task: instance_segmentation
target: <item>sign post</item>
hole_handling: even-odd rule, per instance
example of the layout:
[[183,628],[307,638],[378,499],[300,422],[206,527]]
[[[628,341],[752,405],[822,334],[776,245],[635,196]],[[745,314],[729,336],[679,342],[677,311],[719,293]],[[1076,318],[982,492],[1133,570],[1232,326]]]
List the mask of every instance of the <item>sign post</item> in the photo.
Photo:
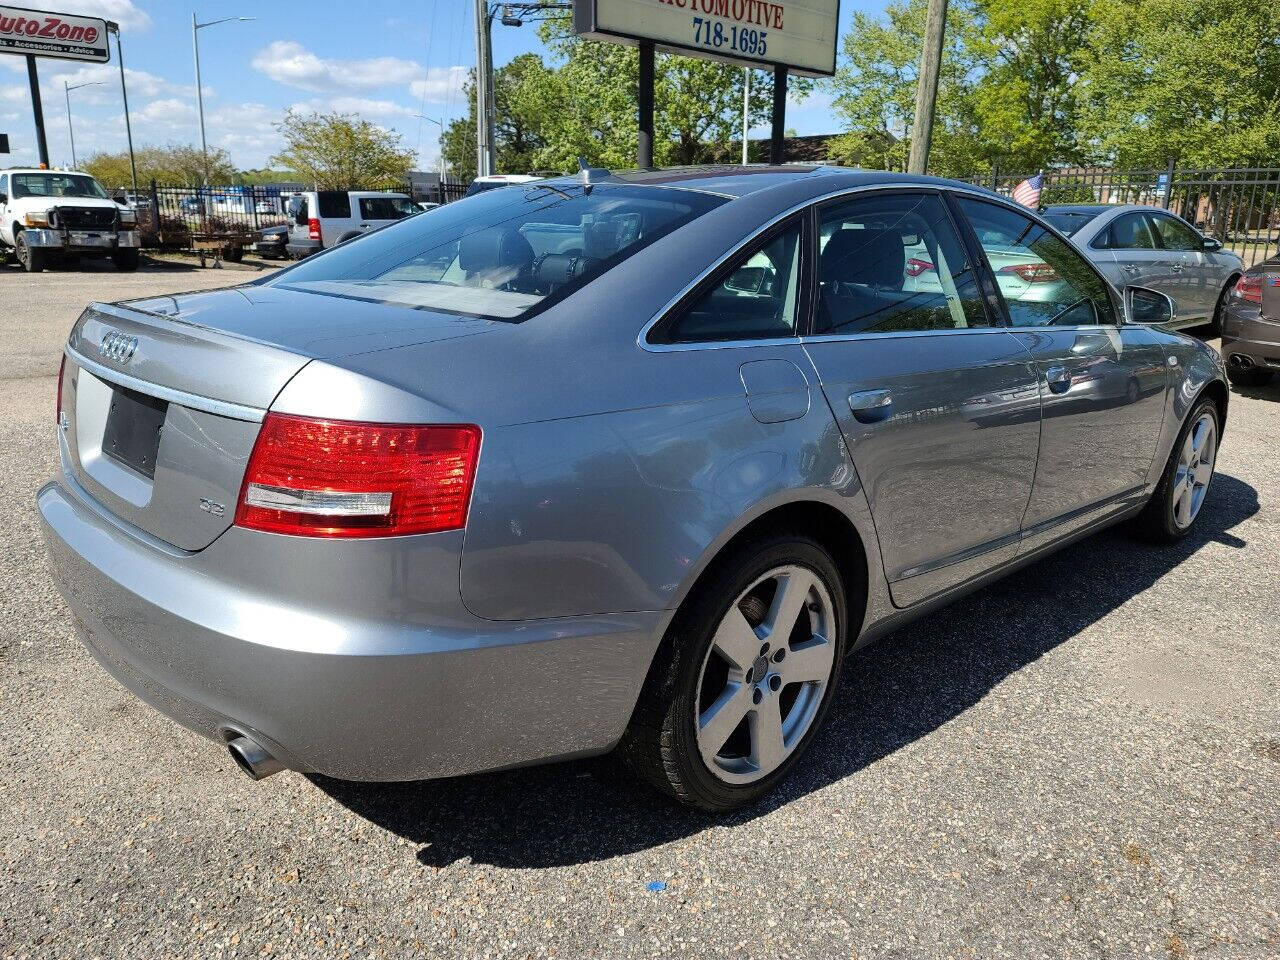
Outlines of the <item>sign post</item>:
[[49,159],[40,92],[36,57],[48,57],[86,62],[106,63],[110,58],[106,21],[101,19],[0,5],[0,53],[25,54],[31,95],[39,161],[42,166],[49,167]]
[[574,0],[574,32],[586,38],[640,46],[640,79],[638,95],[638,159],[641,167],[652,166],[653,51],[678,54],[748,67],[773,68],[775,77],[770,158],[776,164],[782,162],[787,76],[789,72],[810,76],[829,76],[834,74],[840,0]]

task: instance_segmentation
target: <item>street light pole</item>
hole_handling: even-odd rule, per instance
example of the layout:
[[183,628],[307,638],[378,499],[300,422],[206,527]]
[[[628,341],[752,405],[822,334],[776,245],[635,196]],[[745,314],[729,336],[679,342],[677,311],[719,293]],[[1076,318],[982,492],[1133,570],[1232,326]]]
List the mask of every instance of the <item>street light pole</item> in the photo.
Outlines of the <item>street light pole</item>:
[[744,86],[742,132],[742,165],[748,165],[749,161],[748,141],[749,125],[749,107],[751,88],[751,67],[744,67]]
[[136,163],[131,130],[131,125],[127,94],[127,90],[119,25],[113,22],[107,22],[108,32],[114,33],[116,40],[120,74],[122,96],[130,161],[132,186],[135,198],[138,190]]
[[64,79],[64,94],[66,102],[66,107],[70,144],[72,163],[72,168],[75,169],[79,166],[76,155],[69,94],[70,90],[84,87],[92,85],[100,85],[104,82],[98,81],[90,82],[74,85],[68,85]]
[[203,104],[200,62],[198,40],[198,30],[215,25],[231,21],[251,21],[257,18],[247,17],[229,17],[203,23],[199,23],[193,11],[192,16],[192,32],[195,76],[203,163],[204,185],[208,187],[209,171],[209,166]]

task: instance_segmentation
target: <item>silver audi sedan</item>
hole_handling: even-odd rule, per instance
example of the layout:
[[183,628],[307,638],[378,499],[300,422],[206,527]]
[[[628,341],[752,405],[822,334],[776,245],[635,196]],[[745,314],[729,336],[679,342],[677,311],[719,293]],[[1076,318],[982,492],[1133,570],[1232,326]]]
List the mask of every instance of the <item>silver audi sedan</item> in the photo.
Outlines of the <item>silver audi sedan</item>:
[[[724,167],[613,174],[601,171],[480,194],[383,229],[240,288],[89,306],[67,340],[57,407],[61,473],[37,495],[53,568],[82,639],[108,672],[163,713],[222,744],[255,779],[285,768],[359,780],[425,779],[613,751],[642,778],[677,800],[713,811],[749,802],[783,778],[819,731],[847,653],[920,615],[1098,529],[1128,518],[1158,542],[1187,536],[1209,492],[1229,399],[1221,358],[1201,343],[1163,329],[1176,306],[1157,291],[1116,288],[1043,220],[989,192],[940,179],[812,167]],[[1052,297],[1006,298],[992,261],[1007,265],[1013,250],[1030,278],[1053,274]]]
[[1210,323],[1220,333],[1228,295],[1244,270],[1243,261],[1215,238],[1202,235],[1194,226],[1170,212],[1145,205],[1051,205],[1043,211],[1044,218],[1072,240],[1109,281],[1120,286],[1135,284],[1164,292],[1176,301],[1178,309],[1171,328],[1184,328]]

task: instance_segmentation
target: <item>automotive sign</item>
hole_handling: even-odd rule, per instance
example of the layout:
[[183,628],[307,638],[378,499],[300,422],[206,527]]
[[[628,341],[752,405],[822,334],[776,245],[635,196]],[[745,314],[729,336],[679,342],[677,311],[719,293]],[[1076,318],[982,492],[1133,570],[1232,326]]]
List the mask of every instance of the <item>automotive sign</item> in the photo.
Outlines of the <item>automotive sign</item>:
[[0,5],[0,53],[14,53],[83,61],[106,62],[110,59],[106,22],[102,19],[27,9]]
[[574,0],[574,29],[578,34],[597,39],[633,44],[650,40],[660,50],[750,66],[784,66],[796,73],[815,76],[834,74],[840,0]]

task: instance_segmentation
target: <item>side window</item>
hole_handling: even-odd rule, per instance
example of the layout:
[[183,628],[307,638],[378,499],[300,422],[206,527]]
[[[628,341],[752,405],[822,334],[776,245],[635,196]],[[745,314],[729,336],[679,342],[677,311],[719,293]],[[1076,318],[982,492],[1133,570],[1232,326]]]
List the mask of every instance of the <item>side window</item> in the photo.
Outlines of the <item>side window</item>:
[[797,306],[800,278],[800,226],[796,224],[785,229],[739,257],[716,285],[701,296],[661,338],[661,342],[698,342],[789,337],[796,335]]
[[1170,250],[1181,251],[1194,251],[1202,249],[1202,242],[1199,236],[1185,224],[1171,217],[1163,215],[1155,215],[1153,218],[1163,247]]
[[345,219],[351,217],[350,195],[344,191],[319,191],[317,196],[318,216],[322,218],[340,218]]
[[1155,249],[1157,245],[1147,217],[1144,213],[1132,213],[1118,218],[1112,225],[1109,231],[1107,247],[1114,249]]
[[819,296],[815,333],[900,332],[989,326],[974,272],[941,198],[934,194],[888,193],[841,202],[822,211],[820,221],[818,272]]
[[298,194],[291,197],[288,202],[288,214],[295,224],[303,226],[307,225],[309,217],[307,200],[304,195]]
[[1007,306],[1014,327],[1050,326],[1113,325],[1118,322],[1106,284],[1084,259],[1065,242],[1020,213],[992,203],[959,196],[958,202],[976,233]]

